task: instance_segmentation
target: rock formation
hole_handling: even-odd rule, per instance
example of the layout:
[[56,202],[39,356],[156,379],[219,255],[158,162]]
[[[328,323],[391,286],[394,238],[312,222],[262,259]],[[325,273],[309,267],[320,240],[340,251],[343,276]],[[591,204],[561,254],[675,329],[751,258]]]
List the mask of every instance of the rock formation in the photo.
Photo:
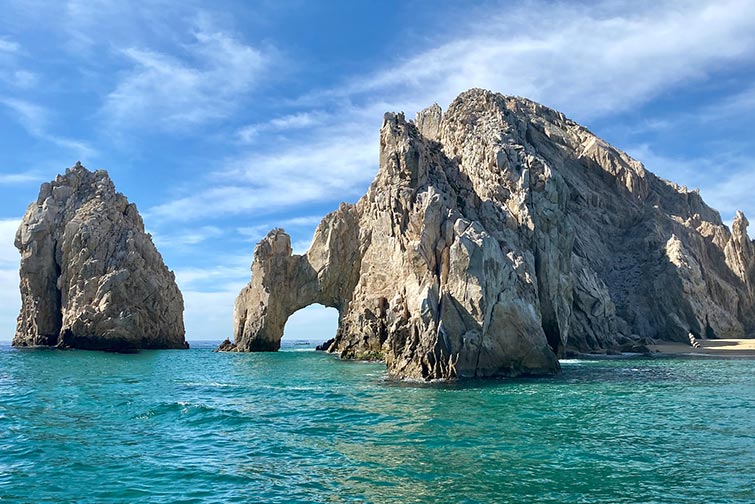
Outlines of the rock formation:
[[13,346],[54,346],[89,349],[122,350],[145,348],[186,348],[183,314],[183,299],[172,272],[168,270],[148,234],[134,204],[130,204],[124,195],[117,192],[106,171],[91,172],[79,163],[62,176],[42,185],[37,201],[29,206],[17,233],[15,243],[22,256],[20,269],[22,305]]
[[475,89],[461,94],[443,115],[437,104],[419,113],[414,124],[401,114],[386,113],[380,135],[380,169],[367,194],[354,205],[343,205],[323,220],[306,255],[292,255],[289,237],[281,230],[274,230],[255,247],[251,282],[238,296],[235,308],[235,349],[241,351],[277,350],[287,317],[313,302],[339,309],[339,329],[328,350],[345,358],[384,357],[391,375],[404,378],[435,379],[553,373],[559,369],[557,357],[566,350],[601,351],[639,344],[648,337],[688,342],[689,332],[702,337],[744,337],[755,331],[755,244],[747,237],[747,220],[739,213],[731,232],[698,194],[653,175],[641,164],[559,113],[528,100]]

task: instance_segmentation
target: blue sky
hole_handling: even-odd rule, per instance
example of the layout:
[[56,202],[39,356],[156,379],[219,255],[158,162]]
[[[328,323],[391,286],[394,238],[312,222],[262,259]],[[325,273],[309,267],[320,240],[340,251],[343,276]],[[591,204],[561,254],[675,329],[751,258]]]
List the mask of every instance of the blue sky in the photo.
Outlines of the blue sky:
[[[118,189],[136,203],[168,266],[175,271],[186,302],[187,339],[221,339],[231,334],[233,299],[248,279],[253,246],[272,226],[283,226],[292,236],[295,250],[303,253],[320,218],[343,201],[356,202],[377,171],[378,132],[384,111],[405,111],[409,116],[435,101],[445,108],[458,93],[473,86],[529,97],[561,111],[645,163],[648,170],[700,191],[728,222],[738,208],[755,216],[755,5],[751,0],[558,2],[538,0],[520,2],[340,1],[180,2],[64,1],[6,0],[0,4],[0,341],[12,338],[18,307],[18,257],[12,238],[27,205],[36,198],[39,185],[79,160],[91,169],[108,169]],[[335,311],[315,308],[297,312],[286,327],[287,338],[330,337],[335,333]]]

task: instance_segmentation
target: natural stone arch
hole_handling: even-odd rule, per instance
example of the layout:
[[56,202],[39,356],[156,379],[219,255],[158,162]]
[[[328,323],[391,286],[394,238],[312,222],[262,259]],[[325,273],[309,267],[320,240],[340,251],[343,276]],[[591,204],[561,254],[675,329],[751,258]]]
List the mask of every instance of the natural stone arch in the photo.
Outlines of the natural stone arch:
[[339,329],[354,287],[358,280],[358,229],[352,215],[352,206],[342,205],[340,209],[329,216],[319,226],[309,252],[304,255],[293,255],[289,236],[281,229],[273,229],[255,248],[252,269],[252,280],[242,291],[236,301],[234,313],[234,338],[238,351],[275,351],[279,349],[285,325],[289,317],[299,310],[316,303],[339,311]]

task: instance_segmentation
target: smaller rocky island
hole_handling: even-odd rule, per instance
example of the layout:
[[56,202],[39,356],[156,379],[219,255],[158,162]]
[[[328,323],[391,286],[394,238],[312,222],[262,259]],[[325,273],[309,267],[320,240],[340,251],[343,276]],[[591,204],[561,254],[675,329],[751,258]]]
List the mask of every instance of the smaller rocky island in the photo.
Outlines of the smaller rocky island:
[[17,232],[15,243],[21,254],[20,279],[22,306],[13,343],[17,347],[41,346],[116,351],[143,349],[187,349],[183,319],[183,299],[172,272],[165,265],[144,225],[135,205],[117,191],[105,170],[91,172],[79,163],[53,181],[42,184],[38,199],[29,206]]

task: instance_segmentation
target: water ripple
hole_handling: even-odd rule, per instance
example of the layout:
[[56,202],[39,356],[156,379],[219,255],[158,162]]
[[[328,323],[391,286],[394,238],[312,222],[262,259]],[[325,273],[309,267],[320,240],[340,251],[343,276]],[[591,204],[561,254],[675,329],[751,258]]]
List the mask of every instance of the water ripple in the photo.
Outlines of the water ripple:
[[150,351],[129,355],[82,352],[18,351],[0,347],[0,502],[324,502],[333,503],[528,502],[561,503],[705,502],[752,503],[755,498],[755,361],[681,360],[563,361],[563,374],[552,378],[413,384],[388,380],[381,364],[343,362],[315,352],[283,352],[276,354],[213,354],[209,344],[187,351]]

